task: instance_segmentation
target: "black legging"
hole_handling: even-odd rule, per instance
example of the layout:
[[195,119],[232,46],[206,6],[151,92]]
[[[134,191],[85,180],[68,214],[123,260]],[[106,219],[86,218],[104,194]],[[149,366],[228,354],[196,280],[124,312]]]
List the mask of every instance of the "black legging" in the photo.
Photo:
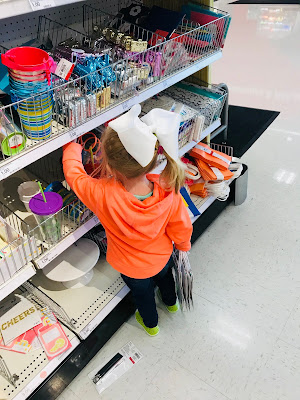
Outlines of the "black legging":
[[155,285],[157,285],[159,289],[164,303],[169,306],[175,305],[176,301],[176,297],[175,284],[171,267],[171,261],[169,261],[165,267],[156,275],[150,278],[142,279],[138,279],[132,278],[122,275],[124,281],[131,290],[137,307],[143,319],[145,325],[150,328],[157,326],[158,322],[158,317],[155,300],[155,292],[154,294]]

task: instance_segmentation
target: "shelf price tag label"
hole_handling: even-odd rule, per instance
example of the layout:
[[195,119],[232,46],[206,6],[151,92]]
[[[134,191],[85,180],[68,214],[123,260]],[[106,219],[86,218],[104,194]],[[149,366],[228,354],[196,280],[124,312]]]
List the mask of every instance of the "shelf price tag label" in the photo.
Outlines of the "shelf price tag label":
[[130,106],[129,101],[127,101],[122,104],[123,111],[124,111],[128,110]]
[[99,223],[99,219],[96,215],[94,217],[93,215],[93,220],[97,225]]
[[79,131],[76,129],[72,129],[69,133],[70,140],[75,140],[79,135]]
[[1,179],[4,179],[11,174],[10,168],[8,167],[2,167],[0,170],[0,175]]
[[30,5],[33,11],[41,10],[52,7],[55,7],[56,5],[54,0],[29,0]]
[[37,263],[39,268],[41,269],[44,268],[44,267],[58,256],[58,252],[54,251],[53,251],[48,254],[47,254],[39,260],[38,261]]
[[54,74],[60,77],[65,80],[67,80],[69,79],[74,68],[75,64],[72,63],[64,58],[62,58],[59,62],[57,66]]
[[38,262],[39,266],[41,269],[49,263],[49,259],[47,254],[46,256],[39,260]]
[[0,181],[4,179],[18,171],[18,170],[22,168],[18,168],[16,165],[12,165],[10,166],[6,166],[0,167]]
[[126,111],[130,109],[135,103],[134,104],[134,99],[130,99],[126,101],[122,104],[123,111]]

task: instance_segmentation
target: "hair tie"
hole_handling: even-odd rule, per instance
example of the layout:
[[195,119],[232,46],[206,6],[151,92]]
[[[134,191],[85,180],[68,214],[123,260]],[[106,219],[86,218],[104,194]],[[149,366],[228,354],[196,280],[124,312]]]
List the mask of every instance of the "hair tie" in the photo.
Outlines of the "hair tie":
[[162,146],[161,145],[158,147],[157,154],[159,155],[163,154],[164,150]]

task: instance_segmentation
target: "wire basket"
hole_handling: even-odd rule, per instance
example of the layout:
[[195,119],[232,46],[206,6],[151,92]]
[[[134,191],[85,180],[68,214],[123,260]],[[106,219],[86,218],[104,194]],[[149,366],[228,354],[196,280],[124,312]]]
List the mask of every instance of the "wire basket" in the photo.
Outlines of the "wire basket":
[[[197,80],[198,84],[200,81],[201,85],[183,82],[190,88],[199,88],[209,95],[217,95],[217,100],[213,98],[200,95],[183,89],[176,85],[162,92],[153,98],[146,100],[142,106],[142,113],[145,114],[153,108],[162,108],[167,110],[176,112],[176,108],[184,116],[179,129],[178,136],[178,146],[179,150],[192,141],[200,141],[202,132],[217,119],[220,117],[227,95],[226,90],[215,85],[210,84]],[[165,160],[164,156],[160,155],[157,160],[161,162]]]
[[[58,243],[77,229],[83,225],[95,215],[74,195],[69,186],[64,180],[63,169],[61,159],[62,153],[60,149],[46,157],[41,159],[30,165],[28,169],[42,181],[46,187],[46,190],[53,190],[47,185],[53,182],[62,182],[61,187],[64,204],[61,210],[49,217],[39,222],[29,233],[38,240],[42,241],[42,246],[40,254],[43,254],[52,248]],[[72,201],[68,203],[68,199],[69,197]]]
[[31,261],[40,253],[40,250],[36,244],[35,239],[29,232],[30,228],[28,224],[25,222],[7,207],[4,204],[0,203],[0,213],[1,217],[0,221],[1,233],[0,235],[2,244],[0,246],[0,285],[6,282]]
[[[220,50],[223,41],[219,40],[218,35],[211,35],[211,42],[204,41],[207,29],[217,30],[212,26],[229,24],[229,14],[222,12],[222,16],[216,20],[204,26],[199,26],[190,22],[191,31],[187,29],[187,25],[181,25],[176,37],[151,47],[142,52],[131,54],[118,62],[108,63],[106,66],[65,83],[60,79],[52,79],[52,88],[44,92],[23,100],[18,101],[0,108],[0,113],[2,129],[6,131],[10,141],[14,146],[1,147],[3,160],[12,157],[16,157],[21,153],[39,145],[41,142],[63,134],[89,121],[108,109],[133,97],[141,91],[150,87],[200,60]],[[37,36],[37,43],[52,47],[63,41],[72,37],[79,41],[85,40],[86,36],[81,33],[41,16]],[[42,112],[45,96],[53,101],[51,118],[44,121]],[[40,124],[40,128],[35,131],[35,135],[30,135],[29,123],[31,119],[36,117]]]
[[76,322],[74,319],[70,318],[64,309],[58,304],[48,296],[36,287],[36,286],[29,282],[25,282],[20,288],[22,295],[34,304],[40,310],[44,308],[49,308],[61,322],[71,329],[73,329]]
[[151,41],[154,43],[163,43],[166,39],[161,35],[148,30],[137,25],[127,21],[120,17],[108,14],[103,11],[93,7],[89,5],[83,5],[83,27],[88,37],[92,38],[96,34],[95,30],[101,27],[107,27],[111,28],[128,35],[137,40],[139,39],[147,42]]
[[98,225],[85,234],[84,237],[90,239],[96,243],[99,248],[101,253],[99,254],[104,254],[104,256],[107,252],[107,239],[106,234],[104,228],[100,225]]
[[2,356],[0,354],[0,375],[9,382],[12,386],[16,387],[16,381],[20,378],[16,375],[11,373],[7,366],[7,365]]
[[[9,209],[0,202],[0,212],[3,216],[3,210],[6,210],[7,220],[21,236],[28,235],[33,256],[33,260],[50,250],[65,238],[83,225],[89,220],[94,217],[93,213],[78,199],[64,180],[61,158],[62,153],[60,149],[55,152],[31,164],[27,169],[31,174],[30,176],[35,178],[41,181],[46,191],[57,190],[49,184],[53,182],[60,185],[59,189],[64,201],[64,205],[61,210],[48,217],[44,217],[35,216],[30,213],[22,213],[20,218],[14,213],[19,212],[18,203],[14,200],[14,196],[18,197],[16,191],[11,185],[11,189],[15,194],[11,193],[14,207],[13,211]],[[31,222],[28,224],[24,221]],[[59,184],[62,180],[63,184]],[[28,256],[26,260],[28,263]]]
[[205,116],[204,126],[204,130],[220,117],[227,97],[227,91],[217,85],[207,83],[196,80],[197,83],[184,82],[169,88],[165,92],[176,100],[184,103],[198,111],[199,114]]
[[221,152],[231,157],[233,157],[234,151],[233,147],[231,146],[226,145],[222,144],[210,143],[210,146],[213,150]]

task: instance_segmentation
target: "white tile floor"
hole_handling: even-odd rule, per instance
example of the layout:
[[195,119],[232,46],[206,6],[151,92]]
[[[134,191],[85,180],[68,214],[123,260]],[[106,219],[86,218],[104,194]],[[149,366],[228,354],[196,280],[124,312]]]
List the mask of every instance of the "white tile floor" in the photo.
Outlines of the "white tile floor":
[[[192,400],[299,400],[300,396],[300,205],[300,166],[298,153],[300,146],[299,109],[300,99],[299,50],[300,11],[298,6],[227,5],[228,1],[220,0],[217,4],[219,8],[229,10],[233,17],[223,59],[212,66],[214,82],[226,82],[230,89],[230,103],[240,105],[281,111],[280,115],[264,134],[242,158],[249,167],[249,195],[246,203],[239,207],[229,206],[192,248],[191,259],[195,276],[195,308],[193,312],[171,316],[163,308],[159,309],[161,333],[157,338],[148,338],[132,319],[124,325],[61,396],[59,400],[98,399],[98,395],[87,375],[98,365],[112,357],[118,349],[130,340],[144,353],[144,359],[99,397],[103,400],[187,399]],[[273,13],[277,8],[284,18],[284,25],[263,25],[263,13]]]

